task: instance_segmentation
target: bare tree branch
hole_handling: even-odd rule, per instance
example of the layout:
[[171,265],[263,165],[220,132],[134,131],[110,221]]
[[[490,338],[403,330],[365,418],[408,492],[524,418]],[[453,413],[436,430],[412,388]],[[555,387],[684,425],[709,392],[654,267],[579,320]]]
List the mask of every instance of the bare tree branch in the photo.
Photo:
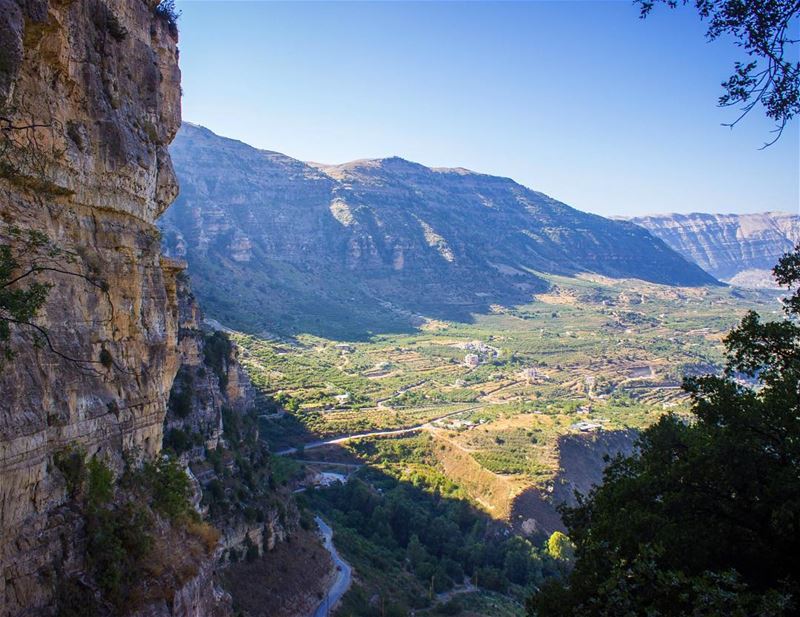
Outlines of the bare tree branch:
[[733,128],[757,106],[763,107],[765,115],[775,122],[774,137],[763,145],[760,150],[769,147],[780,139],[787,125],[800,111],[800,64],[797,60],[799,39],[792,35],[800,26],[800,0],[633,0],[639,5],[641,18],[648,17],[657,2],[672,8],[682,5],[694,4],[701,18],[708,21],[707,39],[712,40],[728,34],[750,59],[746,62],[739,61],[734,64],[734,73],[722,84],[724,91],[717,103],[722,107],[741,106],[739,117],[722,125]]

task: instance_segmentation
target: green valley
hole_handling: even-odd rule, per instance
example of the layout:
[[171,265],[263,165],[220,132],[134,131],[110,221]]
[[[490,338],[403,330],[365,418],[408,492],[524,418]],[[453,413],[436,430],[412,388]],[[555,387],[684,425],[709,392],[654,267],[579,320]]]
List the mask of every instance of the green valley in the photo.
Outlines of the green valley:
[[[347,343],[303,334],[292,338],[261,338],[236,332],[233,337],[240,349],[240,359],[267,404],[261,417],[261,433],[279,460],[285,457],[295,460],[294,479],[298,486],[314,485],[322,473],[340,474],[346,484],[308,493],[306,503],[330,518],[343,540],[338,544],[361,578],[343,603],[340,614],[364,614],[365,601],[381,596],[402,614],[414,606],[410,599],[430,595],[430,577],[433,576],[436,593],[459,588],[465,561],[462,554],[450,556],[463,565],[459,573],[448,572],[443,553],[430,563],[439,574],[421,577],[406,570],[408,538],[391,539],[391,515],[380,508],[392,508],[397,499],[418,504],[429,498],[434,509],[467,506],[487,529],[511,527],[530,544],[524,567],[537,574],[523,577],[516,587],[503,570],[504,554],[493,565],[476,565],[467,573],[471,581],[481,567],[499,569],[498,590],[517,600],[524,598],[530,585],[539,585],[543,570],[542,542],[562,527],[554,506],[571,501],[573,488],[586,492],[601,476],[604,455],[630,451],[636,430],[652,425],[664,413],[688,414],[688,395],[681,388],[682,375],[714,372],[723,364],[721,339],[749,308],[764,315],[778,315],[780,305],[775,294],[721,287],[675,288],[635,280],[609,280],[595,275],[572,278],[547,275],[550,290],[524,306],[493,306],[490,313],[474,315],[470,322],[428,320],[413,334],[376,334],[369,341]],[[369,512],[356,512],[365,505],[357,490],[376,501]],[[405,581],[389,589],[384,570],[398,571],[392,581]],[[366,531],[378,525],[380,516],[390,517],[378,535]],[[559,574],[557,565],[551,565],[551,575]]]
[[[800,109],[800,0],[633,0],[633,7],[611,2],[191,2],[183,0],[0,0],[0,617],[794,617],[800,610],[800,432],[800,230],[797,119]],[[646,28],[641,18],[680,8],[662,27]],[[706,86],[725,77],[715,113]],[[717,51],[705,52],[698,25]]]
[[531,421],[531,430],[548,433],[541,424],[555,424],[562,430],[579,421],[600,424],[605,430],[644,426],[667,409],[681,410],[687,398],[680,388],[682,375],[709,372],[721,363],[721,338],[749,307],[768,315],[780,311],[774,294],[718,288],[673,288],[633,281],[550,277],[553,288],[533,303],[511,308],[495,306],[491,314],[475,316],[471,323],[428,321],[414,334],[377,335],[367,342],[340,342],[307,335],[286,339],[267,339],[236,333],[245,367],[260,390],[278,400],[289,412],[269,422],[277,428],[267,433],[274,448],[301,444],[306,437],[287,426],[294,422],[317,437],[413,427],[446,416],[432,425],[438,432],[454,435],[485,453],[500,449],[473,434],[487,434],[496,446],[507,440],[519,446],[512,418],[521,415],[542,417]]

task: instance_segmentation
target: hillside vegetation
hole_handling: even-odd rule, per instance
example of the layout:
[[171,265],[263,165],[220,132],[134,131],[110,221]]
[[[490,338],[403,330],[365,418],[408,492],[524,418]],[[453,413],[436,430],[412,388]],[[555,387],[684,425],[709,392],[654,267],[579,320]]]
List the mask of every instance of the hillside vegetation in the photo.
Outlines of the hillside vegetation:
[[800,545],[800,390],[800,250],[784,256],[774,270],[776,281],[790,290],[783,320],[766,320],[751,310],[725,338],[726,362],[723,374],[687,378],[685,387],[693,398],[691,419],[669,414],[643,432],[634,452],[611,462],[604,475],[603,483],[575,506],[563,511],[571,538],[576,542],[576,566],[566,581],[548,584],[530,599],[529,613],[536,617],[585,617],[628,614],[663,615],[796,615],[800,606],[800,579],[794,560]]

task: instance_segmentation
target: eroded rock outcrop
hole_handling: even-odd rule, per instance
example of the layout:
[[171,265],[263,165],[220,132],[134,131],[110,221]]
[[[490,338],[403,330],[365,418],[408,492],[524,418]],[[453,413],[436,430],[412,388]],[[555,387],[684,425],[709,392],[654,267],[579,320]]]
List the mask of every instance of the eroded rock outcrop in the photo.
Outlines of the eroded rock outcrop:
[[0,369],[0,611],[4,615],[48,613],[59,570],[81,571],[79,518],[62,508],[67,496],[64,477],[53,464],[53,455],[71,445],[120,466],[124,453],[153,457],[161,448],[163,420],[170,388],[178,366],[176,276],[182,265],[162,257],[155,221],[178,192],[167,149],[180,124],[178,51],[174,25],[156,13],[154,0],[0,1],[0,114],[3,129],[0,150],[0,243],[25,253],[24,241],[35,231],[40,254],[23,256],[49,266],[34,278],[51,286],[45,303],[31,326],[12,326],[10,343],[16,355]]
[[241,414],[253,407],[255,396],[255,391],[243,369],[236,359],[236,349],[224,333],[215,331],[203,324],[203,314],[191,290],[188,278],[182,273],[178,278],[178,298],[180,367],[172,388],[168,415],[165,420],[165,433],[175,430],[203,438],[195,444],[195,454],[187,453],[186,460],[204,459],[206,449],[214,450],[219,446],[223,431],[223,411]]
[[[264,594],[264,588],[276,583],[276,571],[287,573],[302,560],[282,544],[289,540],[314,544],[314,534],[301,528],[299,511],[291,497],[290,486],[283,486],[275,476],[268,447],[259,434],[259,415],[275,412],[277,404],[257,392],[239,361],[239,350],[226,333],[206,324],[186,275],[182,273],[178,278],[180,368],[173,385],[164,426],[164,447],[167,452],[178,457],[189,469],[196,490],[195,506],[221,533],[215,554],[217,571],[224,587],[232,593],[235,607],[252,606],[243,600],[253,593]],[[270,594],[281,596],[290,607],[302,594],[297,591],[271,589]],[[298,581],[301,587],[316,591],[324,582],[323,577]],[[276,615],[296,614],[283,608]]]

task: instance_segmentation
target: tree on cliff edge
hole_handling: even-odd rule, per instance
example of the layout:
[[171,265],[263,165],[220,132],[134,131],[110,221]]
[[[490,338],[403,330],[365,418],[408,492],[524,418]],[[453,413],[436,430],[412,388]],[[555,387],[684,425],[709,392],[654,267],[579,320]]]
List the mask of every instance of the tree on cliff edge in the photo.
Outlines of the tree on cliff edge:
[[800,246],[782,258],[773,271],[779,283],[793,291],[785,302],[786,319],[764,323],[754,311],[749,313],[726,338],[727,364],[723,375],[686,379],[685,387],[693,396],[693,418],[689,423],[671,414],[642,433],[637,455],[613,460],[604,475],[604,484],[563,514],[576,550],[576,566],[566,581],[548,585],[529,601],[529,614],[544,617],[610,616],[614,615],[769,616],[793,615],[800,611],[800,570],[796,567],[800,546],[800,260]]
[[[34,280],[34,275],[20,263],[20,252],[25,253],[29,246],[39,245],[46,240],[34,235],[26,237],[26,243],[21,251],[16,251],[9,245],[0,245],[0,367],[4,360],[9,360],[15,355],[11,342],[12,328],[23,326],[31,327],[32,321],[45,302],[51,285]],[[13,231],[18,236],[23,235],[17,230]]]
[[[52,284],[38,278],[44,274],[80,278],[106,297],[112,316],[114,309],[106,282],[100,278],[98,273],[85,274],[76,270],[76,256],[52,243],[45,234],[34,230],[22,230],[13,224],[0,230],[8,242],[0,245],[0,370],[6,361],[13,359],[19,345],[29,344],[43,348],[83,370],[96,371],[93,365],[101,365],[108,369],[116,366],[107,351],[102,351],[99,358],[74,358],[60,351],[54,342],[49,331],[37,322],[37,316],[46,303]],[[15,338],[14,331],[20,335]]]

